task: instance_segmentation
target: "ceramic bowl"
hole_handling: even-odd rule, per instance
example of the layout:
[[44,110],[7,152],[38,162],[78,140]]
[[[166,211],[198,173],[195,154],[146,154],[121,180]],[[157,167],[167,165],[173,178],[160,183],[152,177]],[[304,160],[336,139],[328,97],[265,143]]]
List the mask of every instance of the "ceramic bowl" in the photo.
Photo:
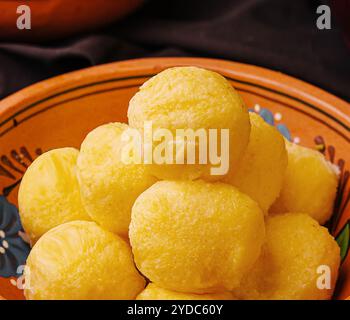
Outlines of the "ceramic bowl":
[[[0,5],[1,18],[0,21],[0,39],[11,41],[18,40],[32,42],[36,42],[44,40],[51,41],[55,39],[71,36],[83,32],[91,30],[104,26],[117,20],[132,12],[142,4],[144,0],[94,0],[82,1],[60,0],[47,0],[43,1],[33,0],[28,0],[24,1],[18,0],[1,0]],[[27,8],[23,9],[22,5],[28,6],[30,10],[31,30],[26,30],[18,29],[17,24],[17,20],[22,21],[22,17],[30,17],[22,14],[29,12]]]
[[251,111],[257,112],[269,123],[276,126],[285,137],[294,142],[319,150],[332,162],[338,164],[341,170],[341,176],[333,215],[327,226],[338,242],[341,248],[342,262],[341,270],[334,298],[343,300],[350,295],[350,258],[348,254],[350,227],[349,185],[350,151],[350,105],[336,97],[311,85],[280,73],[254,66],[219,60],[195,58],[154,58],[119,62],[91,68],[67,74],[44,81],[24,89],[0,102],[0,295],[7,299],[23,299],[23,280],[21,275],[26,258],[30,250],[27,238],[21,226],[17,208],[17,198],[18,186],[27,167],[38,155],[50,149],[69,146],[78,147],[88,132],[101,124],[115,121],[126,122],[128,102],[142,83],[165,68],[184,65],[194,65],[214,70],[225,76],[240,93]]

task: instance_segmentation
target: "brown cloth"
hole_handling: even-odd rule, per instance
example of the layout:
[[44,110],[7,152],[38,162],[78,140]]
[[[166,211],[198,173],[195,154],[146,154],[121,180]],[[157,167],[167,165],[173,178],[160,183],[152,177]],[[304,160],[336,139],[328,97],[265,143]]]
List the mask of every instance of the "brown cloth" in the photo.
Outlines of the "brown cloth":
[[339,27],[332,11],[332,30],[319,30],[316,25],[316,9],[318,5],[327,3],[327,1],[307,0],[286,1],[276,0],[149,0],[138,12],[102,30],[51,43],[39,44],[0,43],[0,99],[30,84],[68,71],[108,62],[141,57],[162,56],[199,56],[221,58],[252,64],[278,70],[316,85],[350,102],[350,51],[346,46]]

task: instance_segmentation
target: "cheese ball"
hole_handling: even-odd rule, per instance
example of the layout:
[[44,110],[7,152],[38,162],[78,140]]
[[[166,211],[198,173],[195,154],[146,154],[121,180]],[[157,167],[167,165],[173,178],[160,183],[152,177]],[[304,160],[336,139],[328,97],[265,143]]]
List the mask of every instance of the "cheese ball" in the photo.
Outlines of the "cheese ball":
[[[295,300],[322,300],[331,298],[337,278],[340,261],[340,249],[335,241],[326,228],[319,225],[316,220],[305,214],[289,213],[282,215],[269,217],[266,226],[266,241],[260,257],[250,272],[242,281],[239,289],[233,290],[236,297],[243,299],[269,299],[278,300],[282,299]],[[320,277],[325,274],[322,270],[322,265],[330,269],[330,289],[318,289],[318,283],[324,283]]]
[[82,204],[78,182],[76,175],[76,164],[79,151],[73,148],[63,148],[49,151],[41,155],[32,163],[23,176],[19,190],[18,199],[19,209],[22,225],[33,243],[34,243],[47,231],[63,223],[75,220],[90,220]]
[[323,154],[317,151],[288,142],[286,142],[288,157],[288,164],[280,196],[271,208],[272,213],[298,212],[307,213],[321,224],[324,224],[331,216],[337,189],[338,181],[339,169],[326,160]]
[[230,185],[221,183],[210,183],[202,181],[159,181],[138,197],[133,207],[129,235],[136,265],[145,276],[157,285],[166,289],[189,293],[211,293],[231,290],[237,286],[242,277],[254,263],[260,254],[260,249],[264,239],[264,223],[263,214],[256,202]]
[[160,287],[152,283],[151,283],[137,296],[136,300],[235,300],[233,294],[229,292],[216,293],[208,294],[202,294],[184,293],[168,290]]
[[[248,110],[240,96],[225,78],[214,72],[196,67],[175,67],[164,70],[143,84],[129,103],[128,116],[130,126],[142,129],[147,121],[152,121],[153,129],[170,129],[174,138],[174,145],[182,145],[176,137],[176,129],[182,129],[205,130],[209,146],[209,137],[208,129],[218,129],[215,139],[220,150],[221,141],[227,141],[227,147],[221,148],[227,150],[228,167],[235,167],[242,153],[248,144],[250,128]],[[200,144],[199,139],[185,140],[185,148],[190,144],[195,145],[196,155],[195,164],[184,165],[178,164],[156,164],[152,166],[152,171],[158,179],[195,179],[200,178],[208,180],[219,180],[227,173],[227,169],[214,173],[209,169],[220,167],[210,159],[209,147],[206,152],[207,164],[199,163]],[[221,129],[229,129],[228,139],[221,139]],[[184,159],[186,164],[190,158],[185,151]]]
[[235,186],[240,190],[256,200],[265,213],[266,213],[278,196],[282,186],[283,180],[287,165],[287,154],[283,137],[276,128],[266,123],[262,117],[255,113],[250,113],[251,131],[248,146],[238,165],[237,170],[231,170],[229,174],[224,181]]
[[25,278],[26,284],[25,295],[28,300],[111,300],[134,299],[145,288],[145,279],[139,274],[134,265],[130,247],[118,236],[101,228],[95,222],[75,221],[64,224],[53,229],[40,238],[30,253],[25,270]]
[[116,233],[122,236],[127,236],[131,212],[131,208],[138,195],[154,183],[156,180],[149,172],[149,166],[134,162],[126,163],[123,158],[122,155],[127,145],[127,141],[122,141],[122,133],[129,128],[126,124],[118,123],[110,123],[99,127],[90,132],[82,144],[77,164],[79,181],[83,203],[90,217],[106,229]]

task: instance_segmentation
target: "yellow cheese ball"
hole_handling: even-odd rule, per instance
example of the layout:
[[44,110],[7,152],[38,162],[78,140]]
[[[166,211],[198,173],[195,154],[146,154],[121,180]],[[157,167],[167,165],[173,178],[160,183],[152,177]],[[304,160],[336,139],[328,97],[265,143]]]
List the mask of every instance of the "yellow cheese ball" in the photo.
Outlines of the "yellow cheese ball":
[[[336,282],[340,260],[340,249],[335,241],[326,228],[320,226],[317,221],[305,214],[289,213],[268,218],[266,226],[266,241],[260,257],[248,275],[244,277],[239,289],[233,290],[236,297],[244,299],[290,299],[301,300],[316,299],[322,300],[331,298]],[[329,283],[322,277],[326,275],[323,266],[329,267],[330,274]],[[330,284],[330,289],[323,289],[317,286]]]
[[[196,67],[173,67],[165,70],[144,83],[129,103],[128,116],[130,126],[142,129],[146,121],[152,121],[154,129],[165,128],[171,130],[175,141],[176,129],[182,129],[205,130],[208,142],[209,138],[208,129],[229,129],[229,159],[231,167],[235,167],[242,153],[248,144],[250,128],[248,110],[241,98],[225,78],[214,72]],[[207,164],[199,164],[199,156],[196,160],[196,164],[185,165],[171,164],[156,165],[152,166],[153,173],[160,179],[195,179],[200,178],[211,180],[218,180],[222,178],[222,174],[214,176],[210,170],[211,166],[208,147],[207,158]],[[197,155],[199,154],[198,141],[196,139]],[[185,154],[185,163],[189,160]],[[218,139],[219,147],[222,139]],[[218,131],[219,138],[222,131]]]
[[76,175],[76,163],[79,151],[73,148],[63,148],[49,151],[41,155],[33,162],[24,175],[19,189],[18,200],[20,216],[24,228],[32,241],[35,242],[46,232],[52,228],[69,221],[78,220],[91,220],[82,205],[79,187]]
[[221,183],[210,183],[202,181],[177,181],[159,181],[138,197],[133,207],[129,235],[136,265],[142,273],[154,283],[164,288],[181,292],[202,293],[210,293],[230,290],[236,287],[243,276],[255,262],[259,255],[261,246],[264,240],[264,223],[263,214],[256,202],[230,185]]
[[90,132],[82,144],[77,164],[79,181],[83,203],[90,217],[106,229],[119,234],[123,236],[127,236],[130,220],[131,208],[137,196],[154,183],[156,180],[149,172],[149,166],[135,163],[126,164],[122,157],[122,154],[127,142],[122,141],[121,136],[124,130],[127,130],[128,125],[120,123],[110,123],[99,127]]
[[287,154],[283,137],[276,128],[265,122],[262,117],[254,113],[250,113],[251,131],[248,146],[236,170],[231,170],[224,181],[235,186],[240,190],[256,200],[266,214],[269,208],[279,195],[287,165]]
[[89,300],[112,299],[134,299],[143,289],[145,285],[145,279],[139,274],[134,265],[131,250],[124,240],[112,233],[104,230],[94,222],[80,221],[75,221],[64,224],[53,229],[40,238],[30,253],[25,270],[25,278],[26,284],[25,295],[28,300],[76,300],[85,299]]
[[337,189],[339,169],[326,160],[323,154],[317,151],[288,142],[286,142],[288,157],[288,164],[280,196],[271,208],[271,213],[300,212],[307,213],[321,224],[323,224],[331,217],[333,205],[335,198]]
[[229,292],[214,293],[208,294],[202,294],[184,293],[168,290],[160,287],[152,283],[151,283],[137,296],[136,300],[235,300],[233,294]]

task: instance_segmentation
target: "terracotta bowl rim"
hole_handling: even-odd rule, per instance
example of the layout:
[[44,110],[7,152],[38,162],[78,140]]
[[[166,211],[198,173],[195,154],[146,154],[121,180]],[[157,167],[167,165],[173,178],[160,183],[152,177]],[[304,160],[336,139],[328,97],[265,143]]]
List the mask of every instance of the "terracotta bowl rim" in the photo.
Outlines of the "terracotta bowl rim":
[[128,74],[132,69],[135,73],[144,74],[146,70],[149,72],[150,68],[156,70],[156,66],[160,65],[165,68],[177,65],[189,66],[194,65],[204,67],[221,72],[224,68],[228,73],[233,74],[238,78],[244,78],[256,83],[263,83],[271,87],[298,97],[304,101],[317,104],[330,112],[340,118],[348,124],[350,129],[350,104],[344,100],[324,90],[306,82],[280,72],[271,70],[263,67],[226,60],[196,57],[162,57],[160,58],[146,58],[126,60],[99,65],[81,69],[46,79],[26,87],[6,97],[0,101],[0,118],[24,104],[34,102],[38,99],[48,95],[56,94],[79,83],[79,87],[90,84],[94,81],[99,82],[109,79],[118,72],[119,75]]

